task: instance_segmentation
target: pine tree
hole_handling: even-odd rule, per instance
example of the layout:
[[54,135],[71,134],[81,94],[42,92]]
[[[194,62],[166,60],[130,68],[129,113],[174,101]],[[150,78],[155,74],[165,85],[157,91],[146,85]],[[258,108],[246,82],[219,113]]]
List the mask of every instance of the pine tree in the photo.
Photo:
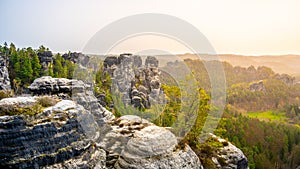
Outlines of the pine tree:
[[75,66],[76,65],[72,62],[68,60],[67,61],[66,59],[65,64],[67,68],[67,78],[72,79],[73,77]]
[[31,82],[33,72],[30,59],[28,54],[23,51],[25,50],[21,50],[20,53],[22,53],[21,57],[22,61],[22,65],[20,70],[21,76],[20,78],[24,84],[27,84]]
[[40,77],[41,70],[41,66],[40,61],[37,54],[34,52],[31,60],[31,64],[33,72],[33,79],[35,79],[39,77]]
[[53,70],[54,76],[60,78],[64,76],[64,71],[62,63],[62,59],[63,59],[61,55],[59,54],[60,53],[56,54],[54,62]]

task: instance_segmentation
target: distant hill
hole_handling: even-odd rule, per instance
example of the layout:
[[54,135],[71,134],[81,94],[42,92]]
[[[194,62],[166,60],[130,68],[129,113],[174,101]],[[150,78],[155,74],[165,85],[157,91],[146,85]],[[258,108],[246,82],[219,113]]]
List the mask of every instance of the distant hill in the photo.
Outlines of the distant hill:
[[[300,55],[274,55],[250,56],[241,55],[227,54],[222,54],[218,55],[221,61],[225,61],[235,66],[248,67],[252,65],[256,67],[260,66],[264,66],[272,68],[273,71],[277,73],[284,73],[292,75],[298,77],[300,80]],[[183,55],[178,55],[179,58],[184,59],[190,58],[192,59],[199,58],[194,54],[181,54]],[[207,55],[201,54],[200,57],[205,60],[210,60],[214,57],[211,55]]]

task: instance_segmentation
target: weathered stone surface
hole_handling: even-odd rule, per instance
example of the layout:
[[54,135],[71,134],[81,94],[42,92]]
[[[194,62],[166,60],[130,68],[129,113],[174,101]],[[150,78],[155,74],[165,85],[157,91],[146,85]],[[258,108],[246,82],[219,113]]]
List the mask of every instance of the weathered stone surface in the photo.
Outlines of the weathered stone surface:
[[113,91],[120,92],[122,95],[122,100],[125,105],[132,105],[138,109],[150,108],[151,103],[149,102],[156,99],[160,93],[160,89],[161,85],[159,78],[160,72],[158,68],[158,61],[155,57],[149,56],[146,58],[145,65],[142,64],[142,58],[139,56],[125,53],[127,54],[122,54],[118,57],[114,56],[108,56],[104,61],[104,72],[109,72],[112,78],[113,82]]
[[0,56],[0,90],[11,90],[11,88],[9,76],[8,69],[7,67],[5,58],[2,56]]
[[127,115],[116,119],[112,125],[112,130],[105,135],[103,140],[99,144],[108,152],[106,164],[108,168],[175,168],[201,168],[202,166],[196,155],[187,145],[184,150],[177,149],[177,140],[174,134],[167,130],[161,127],[158,127],[144,119],[133,115]]
[[146,59],[145,64],[147,67],[158,67],[159,63],[159,62],[156,58],[152,56],[148,56]]
[[37,100],[33,97],[17,97],[15,98],[5,98],[1,100],[0,101],[0,107],[13,107],[11,106],[18,107],[24,107],[31,106],[37,103]]
[[198,158],[194,152],[187,146],[182,150],[176,148],[177,140],[174,134],[167,130],[163,128],[151,125],[144,128],[135,132],[132,137],[128,142],[125,148],[120,155],[120,156],[115,165],[115,168],[164,168],[179,168],[177,169],[186,168],[201,168],[202,166]]
[[94,95],[92,91],[87,91],[83,93],[77,93],[73,94],[72,99],[73,100],[77,102],[78,104],[82,105],[85,109],[90,111],[94,116],[96,121],[97,121],[100,126],[105,123],[109,123],[113,121],[115,118],[113,114],[105,108],[99,103],[97,98]]
[[47,66],[49,64],[47,63],[52,63],[53,61],[53,55],[51,51],[46,51],[42,52],[38,52],[38,54],[37,54],[39,58],[40,62],[43,66]]
[[64,93],[69,94],[72,92],[76,92],[76,93],[85,91],[85,89],[90,88],[90,85],[88,85],[79,80],[74,80],[63,78],[53,78],[50,76],[44,76],[34,80],[34,82],[28,87],[30,91],[37,95],[48,94],[57,94]]
[[249,89],[251,90],[249,91],[255,92],[256,91],[260,91],[265,92],[266,90],[264,84],[265,83],[261,80],[262,81],[256,82],[251,83]]
[[[47,108],[42,112],[34,116],[0,116],[0,168],[40,168],[48,166],[47,168],[92,168],[96,167],[101,168],[105,168],[105,152],[93,142],[99,139],[98,128],[91,114],[81,106],[70,100],[63,100],[55,105]],[[13,104],[19,106],[30,105],[31,103],[35,103],[34,98],[30,97],[31,98],[13,98],[1,100],[1,103],[10,106],[14,106]]]
[[156,156],[169,153],[173,151],[173,150],[177,144],[177,140],[174,134],[167,130],[163,128],[156,126],[148,126],[144,128],[135,132],[133,136],[129,141],[126,146],[125,150],[122,152],[121,156],[123,156],[123,158],[140,158]]
[[104,63],[104,67],[106,68],[110,67],[114,65],[118,65],[119,63],[118,57],[114,56],[109,56],[105,58]]
[[141,67],[142,65],[142,60],[140,56],[134,55],[133,58],[133,63],[134,67]]
[[84,152],[79,156],[75,157],[63,162],[64,163],[58,163],[56,164],[43,167],[41,168],[46,169],[52,169],[56,168],[59,169],[63,169],[84,168],[102,169],[106,169],[105,163],[106,159],[106,152],[102,149],[98,147],[94,146],[91,146],[87,149],[89,150]]
[[62,57],[66,60],[72,61],[73,63],[77,63],[83,65],[84,65],[88,64],[90,57],[81,53],[73,52],[69,53],[67,53],[62,55]]
[[122,156],[119,158],[115,166],[115,168],[119,169],[120,168],[124,169],[125,168],[148,169],[158,168],[171,169],[203,169],[203,167],[201,163],[195,153],[191,150],[189,146],[186,146],[184,150],[178,149],[175,150],[171,153],[165,154],[157,156],[149,157],[133,157],[135,158],[127,157],[125,158]]
[[[225,140],[212,134],[211,133],[211,137],[215,138],[220,142],[226,142],[229,144],[218,150],[218,156],[224,159],[227,164],[224,168],[224,165],[222,168],[231,169],[248,169],[248,161],[246,157],[240,149]],[[220,169],[221,167],[220,164],[216,158],[213,158],[212,160]]]

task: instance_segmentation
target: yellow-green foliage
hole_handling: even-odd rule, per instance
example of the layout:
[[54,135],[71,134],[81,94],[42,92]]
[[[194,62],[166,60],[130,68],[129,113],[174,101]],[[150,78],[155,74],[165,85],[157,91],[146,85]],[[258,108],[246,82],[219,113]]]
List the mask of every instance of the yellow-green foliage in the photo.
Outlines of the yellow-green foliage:
[[285,121],[287,119],[283,113],[277,113],[273,111],[269,110],[270,111],[262,112],[249,112],[247,113],[248,117],[253,118],[257,118],[261,120],[270,121]]
[[0,100],[4,98],[8,98],[12,96],[12,95],[11,91],[8,91],[0,90]]
[[28,115],[32,116],[34,115],[42,112],[42,106],[40,104],[36,104],[32,106],[23,107],[9,106],[4,107],[6,106],[4,106],[0,107],[0,114],[1,116],[6,115],[11,115],[9,116],[16,115]]
[[172,86],[162,85],[162,88],[166,96],[167,103],[163,111],[158,118],[153,121],[156,125],[166,127],[170,127],[175,121],[181,108],[181,97],[180,88],[176,86]]

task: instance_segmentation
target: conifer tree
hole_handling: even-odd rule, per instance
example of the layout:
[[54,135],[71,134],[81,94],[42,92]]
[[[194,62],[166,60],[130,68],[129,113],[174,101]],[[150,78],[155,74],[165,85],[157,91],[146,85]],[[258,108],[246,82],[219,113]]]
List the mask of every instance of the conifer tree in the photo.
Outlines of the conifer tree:
[[40,77],[41,70],[41,66],[40,61],[37,54],[34,52],[31,60],[31,64],[33,72],[33,80],[39,77]]
[[64,71],[62,63],[62,59],[63,59],[61,55],[58,53],[58,55],[57,53],[55,57],[53,69],[54,77],[61,78],[59,77],[63,77],[64,73]]

